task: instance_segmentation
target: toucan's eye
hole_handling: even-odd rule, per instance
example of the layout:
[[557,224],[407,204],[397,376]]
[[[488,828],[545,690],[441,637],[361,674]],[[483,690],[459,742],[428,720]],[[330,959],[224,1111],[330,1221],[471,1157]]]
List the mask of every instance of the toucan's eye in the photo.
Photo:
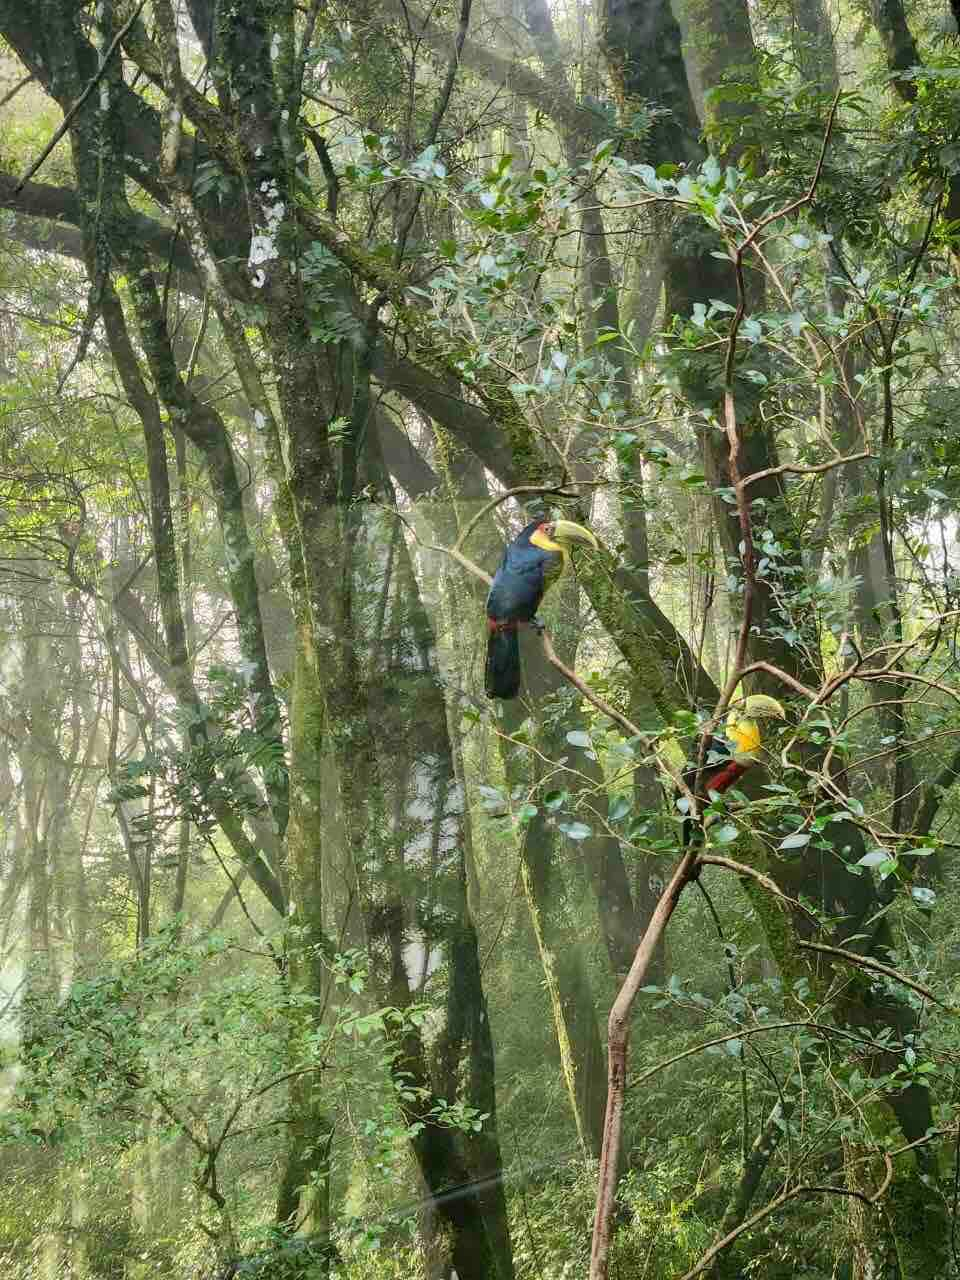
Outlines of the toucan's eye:
[[555,537],[556,527],[553,522],[546,522],[544,525],[544,531],[547,536],[551,538]]

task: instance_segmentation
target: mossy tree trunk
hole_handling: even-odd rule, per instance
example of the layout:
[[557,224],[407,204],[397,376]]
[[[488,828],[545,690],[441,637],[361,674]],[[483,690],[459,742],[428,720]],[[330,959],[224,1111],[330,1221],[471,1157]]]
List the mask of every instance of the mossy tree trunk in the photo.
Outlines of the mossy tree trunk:
[[[289,1135],[275,1213],[278,1228],[287,1231],[300,1230],[329,1244],[331,1236],[330,1178],[333,1125],[325,1107],[322,1064],[300,1061],[300,1050],[321,1014],[329,977],[324,963],[332,949],[324,930],[323,859],[324,809],[324,711],[309,621],[302,609],[297,628],[290,716],[290,819],[287,831],[287,877],[290,899],[290,928],[287,947],[288,979],[292,991],[302,999],[292,1005],[291,1043],[294,1050],[289,1098]],[[323,1253],[328,1269],[330,1252]],[[302,598],[302,581],[296,594]]]

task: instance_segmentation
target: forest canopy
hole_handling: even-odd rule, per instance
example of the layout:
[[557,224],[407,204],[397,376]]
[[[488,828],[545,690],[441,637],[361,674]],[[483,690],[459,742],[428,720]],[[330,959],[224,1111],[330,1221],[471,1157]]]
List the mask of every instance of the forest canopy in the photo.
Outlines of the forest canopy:
[[960,331],[960,39],[953,9],[899,0],[434,0],[0,0],[0,1233],[0,1266],[14,1280],[278,1277],[291,1280],[586,1280],[715,1277],[934,1280],[960,1273],[959,934],[960,762]]

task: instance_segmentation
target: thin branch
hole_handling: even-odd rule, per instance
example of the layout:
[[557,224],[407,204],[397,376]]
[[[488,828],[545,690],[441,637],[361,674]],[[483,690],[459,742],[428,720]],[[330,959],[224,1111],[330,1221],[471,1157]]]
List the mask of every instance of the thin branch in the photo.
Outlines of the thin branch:
[[631,1010],[645,978],[651,961],[683,892],[695,874],[697,853],[690,847],[680,858],[666,887],[657,902],[646,930],[638,946],[630,969],[614,1001],[608,1020],[608,1082],[602,1146],[597,1181],[597,1194],[590,1264],[590,1280],[606,1275],[612,1223],[619,1169],[625,1104],[627,1055],[631,1025]]
[[768,1032],[791,1029],[805,1029],[818,1031],[825,1036],[831,1035],[888,1051],[890,1046],[844,1030],[811,1020],[781,1022],[750,1027],[740,1027],[734,1031],[708,1041],[702,1042],[652,1066],[628,1082],[627,1088],[634,1088],[676,1063],[711,1048],[734,1040]]
[[692,1269],[685,1273],[681,1280],[690,1280],[704,1273],[716,1257],[741,1235],[750,1230],[791,1200],[814,1194],[831,1194],[857,1199],[869,1206],[876,1204],[888,1189],[891,1176],[891,1166],[888,1159],[884,1179],[877,1191],[871,1196],[849,1188],[827,1185],[803,1185],[782,1193],[762,1209],[758,1211],[711,1246]]
[[833,99],[827,121],[815,170],[807,189],[803,195],[782,208],[772,212],[758,222],[743,243],[741,249],[748,247],[765,228],[773,222],[785,217],[812,201],[822,174],[825,158],[841,96],[843,91],[838,89]]
[[617,724],[631,737],[644,737],[643,732],[634,723],[624,716],[588,687],[581,678],[558,657],[545,630],[540,635],[545,657],[581,694],[588,701]]
[[895,969],[871,958],[846,949],[808,941],[798,940],[798,946],[803,949],[811,950],[840,957],[847,962],[861,968],[882,974],[913,990],[923,997],[952,1013],[958,1012],[958,1006],[948,1004],[939,998],[928,988],[907,977]]
[[[264,932],[253,919],[248,909],[240,889],[238,882],[230,872],[215,843],[201,827],[200,833],[215,856],[223,872],[230,884],[243,913],[254,932],[258,937],[265,938]],[[266,940],[269,947],[269,940]]]
[[[554,81],[544,79],[537,75],[520,59],[512,60],[496,51],[487,40],[466,39],[461,47],[460,61],[495,86],[507,85],[512,93],[577,135],[597,143],[608,136],[609,127],[601,116],[578,103]],[[436,51],[448,51],[457,38],[454,33],[441,27],[411,5],[408,0],[381,0],[380,9],[384,15],[403,21],[409,29],[413,22],[419,27],[419,38]]]
[[0,110],[4,107],[18,95],[21,90],[34,80],[34,76],[31,72],[21,80],[6,93],[0,101]]
[[139,0],[133,12],[124,25],[115,35],[104,55],[101,63],[96,72],[71,108],[67,111],[62,122],[35,162],[28,168],[18,181],[14,188],[14,194],[18,193],[35,174],[49,156],[66,132],[77,113],[105,73],[112,56],[122,40],[133,26],[147,0]]
[[333,165],[325,138],[315,128],[304,125],[303,130],[305,135],[311,142],[320,162],[325,178],[327,189],[326,213],[331,220],[335,222],[338,214],[339,194],[340,187],[339,178]]
[[740,672],[740,678],[757,671],[761,671],[771,675],[778,679],[796,692],[811,699],[816,699],[817,692],[777,666],[762,660],[753,662],[742,668]]
[[436,103],[426,137],[426,147],[435,143],[444,116],[446,112],[460,65],[462,52],[469,26],[471,11],[471,0],[461,0],[461,12],[453,49],[445,79]]
[[787,474],[813,475],[826,473],[838,467],[874,457],[869,449],[849,456],[836,458],[824,463],[813,465],[785,464],[766,468],[751,474],[742,480],[742,485],[746,487],[769,477]]
[[569,498],[575,498],[579,495],[571,493],[565,486],[520,485],[509,489],[486,503],[471,519],[454,544],[455,549],[459,550],[464,546],[475,528],[486,516],[500,505],[514,497],[532,494],[548,495]]
[[807,908],[798,900],[784,893],[770,877],[746,864],[718,855],[700,853],[698,863],[719,866],[735,872],[737,875],[752,879],[772,894],[795,910],[803,914],[821,928],[821,922],[814,912]]
[[15,1002],[20,991],[27,982],[30,976],[28,971],[21,979],[7,999],[4,1005],[0,1011],[0,1022],[4,1019]]
[[[311,0],[295,65],[294,84],[295,92],[302,97],[303,89],[303,82],[308,58],[321,5],[321,0]],[[214,5],[214,14],[217,9]]]
[[[443,118],[448,108],[455,81],[461,62],[461,55],[469,26],[472,0],[461,0],[461,9],[458,29],[444,81],[440,89],[423,145],[424,149],[435,146]],[[402,263],[409,234],[415,222],[421,203],[424,189],[422,184],[417,184],[402,224],[396,238],[395,264],[399,267]],[[411,85],[411,95],[413,94],[416,63],[416,49],[420,42],[416,39],[410,65]],[[409,27],[409,17],[405,5],[404,12]],[[412,111],[408,117],[412,133]]]

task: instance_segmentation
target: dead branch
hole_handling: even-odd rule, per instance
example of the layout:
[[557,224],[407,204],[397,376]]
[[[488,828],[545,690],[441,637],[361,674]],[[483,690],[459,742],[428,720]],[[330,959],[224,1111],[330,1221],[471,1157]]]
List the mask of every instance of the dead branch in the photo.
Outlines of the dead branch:
[[606,1276],[619,1164],[626,1085],[626,1068],[632,1006],[643,983],[651,960],[685,887],[695,874],[696,853],[692,848],[681,857],[667,886],[661,896],[637,950],[630,970],[614,1002],[608,1021],[608,1091],[598,1178],[598,1187],[590,1267],[590,1280],[602,1280]]

